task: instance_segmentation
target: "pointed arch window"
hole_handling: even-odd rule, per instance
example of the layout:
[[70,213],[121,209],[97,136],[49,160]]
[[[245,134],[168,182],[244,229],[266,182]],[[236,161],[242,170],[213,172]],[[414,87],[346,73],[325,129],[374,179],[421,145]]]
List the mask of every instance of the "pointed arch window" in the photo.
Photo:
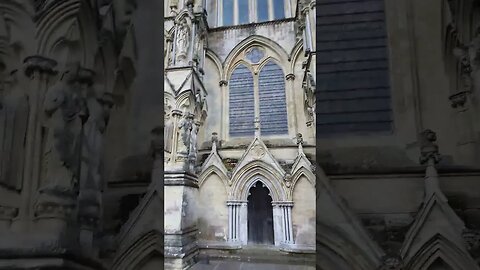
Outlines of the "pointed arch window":
[[269,61],[260,72],[258,80],[259,100],[259,110],[261,133],[264,135],[279,135],[288,133],[285,86],[284,75],[281,67],[272,61]]
[[229,133],[231,137],[254,136],[254,121],[257,116],[260,120],[260,131],[263,136],[282,135],[288,134],[288,123],[285,86],[285,78],[283,70],[276,62],[269,60],[263,67],[257,75],[253,75],[252,71],[248,67],[243,64],[239,65],[232,73],[229,83]]
[[232,73],[229,84],[230,88],[229,95],[229,116],[230,136],[252,136],[254,133],[255,106],[254,97],[254,82],[252,72],[244,65],[240,65]]

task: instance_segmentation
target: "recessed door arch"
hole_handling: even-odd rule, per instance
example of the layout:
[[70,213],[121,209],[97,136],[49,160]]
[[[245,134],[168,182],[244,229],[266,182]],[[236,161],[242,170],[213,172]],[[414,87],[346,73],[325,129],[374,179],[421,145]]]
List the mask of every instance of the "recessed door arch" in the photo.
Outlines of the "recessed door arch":
[[248,207],[247,211],[247,215],[248,223],[247,221],[248,244],[274,245],[274,236],[273,213],[272,199],[269,188],[262,182],[258,180],[250,187],[247,202]]

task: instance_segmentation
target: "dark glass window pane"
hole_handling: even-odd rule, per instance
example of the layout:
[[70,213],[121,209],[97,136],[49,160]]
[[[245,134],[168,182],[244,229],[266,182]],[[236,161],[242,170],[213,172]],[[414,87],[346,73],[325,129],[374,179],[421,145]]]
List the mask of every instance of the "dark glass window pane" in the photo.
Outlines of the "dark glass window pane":
[[260,110],[260,125],[262,135],[279,135],[288,134],[288,126],[285,89],[285,81],[283,72],[280,66],[271,61],[264,66],[259,75],[259,88]]
[[268,0],[257,0],[257,18],[259,22],[265,21],[269,21]]
[[223,25],[227,26],[229,25],[233,25],[234,21],[233,22],[234,16],[233,17],[234,7],[234,0],[223,0]]
[[285,11],[284,4],[284,0],[275,0],[273,1],[274,9],[274,18],[277,19],[281,19],[285,17]]
[[241,65],[235,69],[231,76],[229,84],[229,116],[230,136],[254,136],[254,131],[255,110],[254,105],[254,89],[253,76],[250,70],[245,65]]
[[389,71],[388,47],[384,9],[384,1],[376,1],[368,4],[369,12],[363,12],[367,5],[362,1],[343,1],[335,5],[335,12],[332,12],[332,5],[323,1],[317,1],[317,30],[322,40],[317,40],[317,69],[316,102],[317,136],[330,136],[341,133],[362,133],[391,132],[394,126],[390,88]]
[[239,24],[244,24],[249,23],[249,11],[248,0],[238,0],[239,10]]

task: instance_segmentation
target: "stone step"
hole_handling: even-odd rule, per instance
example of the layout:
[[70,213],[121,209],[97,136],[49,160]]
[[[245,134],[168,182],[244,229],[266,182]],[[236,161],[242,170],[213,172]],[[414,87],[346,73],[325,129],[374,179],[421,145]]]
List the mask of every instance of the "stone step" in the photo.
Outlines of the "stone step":
[[202,262],[225,260],[241,262],[262,263],[271,263],[287,265],[292,265],[315,266],[316,261],[315,254],[297,253],[291,253],[280,251],[276,249],[257,247],[247,247],[249,248],[233,249],[229,250],[212,248],[206,249],[201,249],[199,253],[198,260]]

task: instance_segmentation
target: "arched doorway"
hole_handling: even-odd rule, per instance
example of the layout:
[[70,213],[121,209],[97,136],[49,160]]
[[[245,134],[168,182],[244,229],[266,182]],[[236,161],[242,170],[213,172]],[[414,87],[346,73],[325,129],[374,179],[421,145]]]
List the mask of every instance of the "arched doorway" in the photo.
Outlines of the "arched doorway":
[[262,182],[258,181],[249,189],[248,202],[248,243],[252,244],[274,245],[273,219],[272,199],[269,190]]

